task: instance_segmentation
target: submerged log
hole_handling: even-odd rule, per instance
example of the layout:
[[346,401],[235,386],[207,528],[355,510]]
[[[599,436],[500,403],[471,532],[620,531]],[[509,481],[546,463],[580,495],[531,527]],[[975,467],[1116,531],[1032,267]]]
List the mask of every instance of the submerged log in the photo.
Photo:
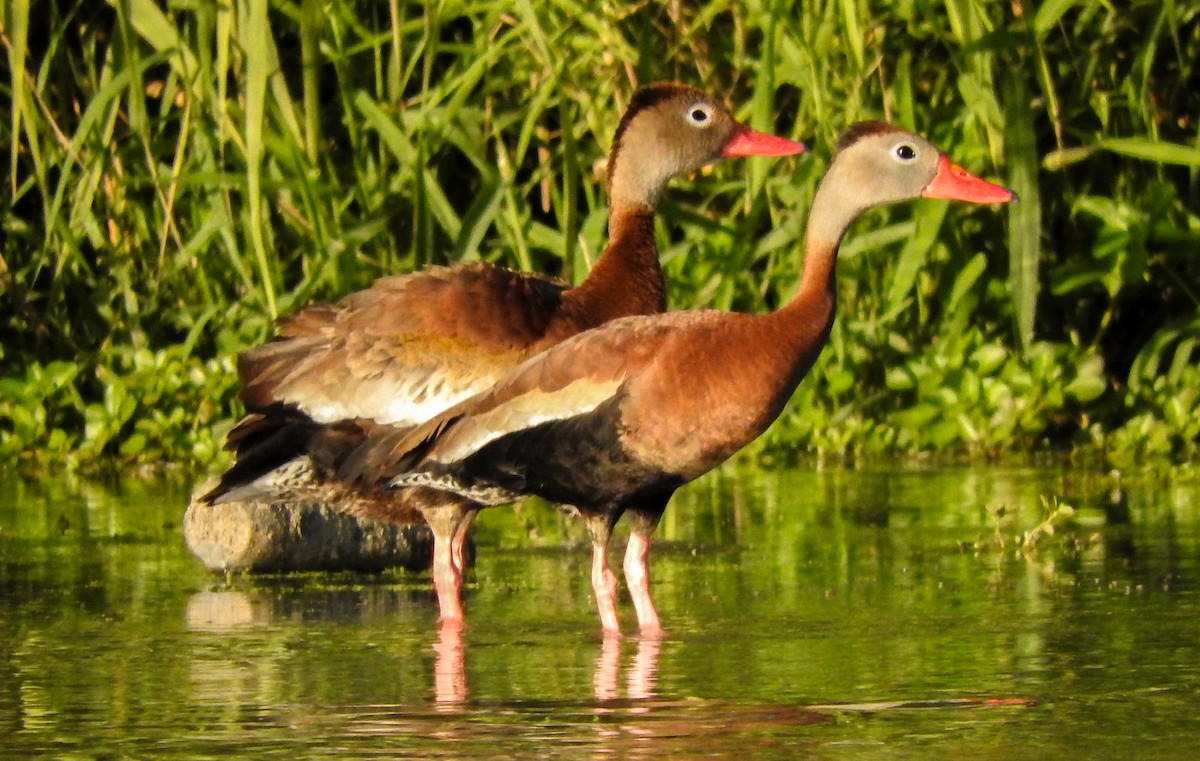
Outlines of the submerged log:
[[233,503],[214,506],[200,503],[193,497],[183,519],[184,538],[189,549],[209,569],[217,572],[378,571],[396,566],[416,570],[429,568],[432,558],[432,533],[426,525],[399,525],[357,518],[340,513],[319,502],[297,503]]

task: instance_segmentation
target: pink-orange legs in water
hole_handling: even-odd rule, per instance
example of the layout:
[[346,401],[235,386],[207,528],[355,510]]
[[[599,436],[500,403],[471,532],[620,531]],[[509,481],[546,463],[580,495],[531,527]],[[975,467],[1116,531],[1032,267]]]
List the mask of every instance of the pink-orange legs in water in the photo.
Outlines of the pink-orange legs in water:
[[434,545],[432,574],[439,605],[441,626],[461,629],[466,625],[461,603],[461,593],[466,564],[465,545],[468,529],[477,511],[460,509],[456,508],[432,511],[426,516],[434,535]]
[[[612,528],[616,518],[614,514],[584,515],[593,543],[593,552],[591,570],[591,579],[602,627],[606,635],[619,633],[620,627],[617,612],[617,581],[608,561],[607,550]],[[657,521],[647,524],[648,530],[631,532],[624,562],[625,579],[636,611],[640,632],[644,636],[661,637],[663,630],[650,590],[649,566],[650,534]]]
[[624,561],[624,570],[625,578],[636,612],[641,634],[645,636],[660,636],[663,632],[659,617],[650,592],[649,561],[650,539],[649,535],[634,531],[630,535]]

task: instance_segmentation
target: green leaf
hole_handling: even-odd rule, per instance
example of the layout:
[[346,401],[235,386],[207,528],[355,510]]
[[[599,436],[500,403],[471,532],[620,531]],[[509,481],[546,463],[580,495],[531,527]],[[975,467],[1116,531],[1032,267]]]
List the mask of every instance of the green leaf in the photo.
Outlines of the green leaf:
[[1034,323],[1037,308],[1041,251],[1041,197],[1037,173],[1038,167],[1035,132],[1029,94],[1024,82],[1024,74],[1011,71],[1006,79],[1005,96],[1006,125],[1005,136],[1010,185],[1020,198],[1019,202],[1009,204],[1009,225],[1008,233],[1010,265],[1009,285],[1016,307],[1016,332],[1022,346],[1027,349],[1033,339]]
[[885,378],[885,384],[888,389],[892,391],[907,391],[913,389],[916,384],[910,373],[905,368],[897,367],[892,367],[887,370]]
[[967,263],[956,276],[949,295],[945,303],[945,313],[947,317],[954,316],[962,299],[970,290],[985,272],[987,265],[987,258],[982,254],[977,252]]
[[1079,376],[1066,385],[1063,390],[1066,395],[1081,403],[1091,402],[1103,394],[1107,387],[1105,379],[1088,376]]
[[267,39],[271,32],[267,22],[267,0],[250,0],[248,13],[243,25],[242,44],[246,57],[245,99],[246,103],[245,130],[247,181],[247,205],[249,209],[249,232],[258,267],[261,287],[268,313],[273,320],[277,315],[275,277],[268,262],[263,228],[264,222],[262,214],[265,203],[261,185],[264,148],[263,134],[265,123],[265,97],[270,70]]
[[1099,146],[1109,151],[1130,157],[1162,164],[1177,165],[1200,168],[1200,148],[1194,148],[1184,145],[1145,138],[1129,137],[1131,138],[1110,138],[1099,141]]
[[1045,0],[1039,6],[1035,15],[1032,26],[1036,37],[1041,40],[1047,33],[1057,26],[1063,14],[1081,0]]
[[[9,52],[10,94],[11,103],[10,126],[10,179],[12,191],[15,195],[18,184],[18,161],[22,119],[32,119],[32,104],[27,102],[25,70],[28,38],[29,0],[12,0],[7,20],[10,27],[11,43],[8,48]],[[35,152],[38,148],[37,136],[34,130],[29,129],[29,145]],[[40,164],[40,157],[36,162]]]
[[[183,43],[176,24],[165,14],[154,0],[128,0],[129,19],[132,26],[145,41],[158,52],[170,53],[170,62],[177,75],[189,81],[197,75],[199,68],[196,58],[190,49]],[[116,7],[116,0],[109,0],[109,4]],[[259,3],[265,7],[263,0],[252,0]]]
[[979,375],[986,376],[993,375],[1009,357],[1009,349],[999,344],[992,343],[980,347],[972,353],[969,361],[971,365]]
[[896,263],[886,301],[885,311],[890,312],[898,308],[903,300],[907,298],[912,291],[930,250],[936,241],[950,204],[941,202],[917,205],[914,217],[916,228],[915,233],[906,240]]

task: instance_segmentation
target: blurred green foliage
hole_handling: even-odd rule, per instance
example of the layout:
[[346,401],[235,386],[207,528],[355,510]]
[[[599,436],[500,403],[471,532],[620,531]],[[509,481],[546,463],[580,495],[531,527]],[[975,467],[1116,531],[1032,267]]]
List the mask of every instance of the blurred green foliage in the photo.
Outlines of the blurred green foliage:
[[922,0],[793,2],[560,2],[296,0],[12,1],[0,9],[5,191],[0,206],[0,458],[37,465],[209,466],[236,408],[233,355],[270,335],[272,319],[314,299],[333,299],[380,276],[438,262],[481,259],[579,280],[604,245],[605,198],[599,164],[634,85],[664,78],[688,81],[727,97],[740,119],[806,140],[813,155],[781,161],[729,162],[676,184],[662,210],[658,232],[673,308],[772,309],[788,297],[798,277],[805,210],[838,134],[855,119],[886,118],[927,134],[965,167],[1015,187],[1023,201],[1000,210],[924,202],[871,212],[848,236],[839,265],[839,316],[830,345],[784,417],[754,449],[761,455],[935,451],[995,454],[1053,447],[1098,447],[1112,459],[1193,454],[1200,380],[1192,364],[1198,336],[1200,113],[1200,5],[1180,2]]

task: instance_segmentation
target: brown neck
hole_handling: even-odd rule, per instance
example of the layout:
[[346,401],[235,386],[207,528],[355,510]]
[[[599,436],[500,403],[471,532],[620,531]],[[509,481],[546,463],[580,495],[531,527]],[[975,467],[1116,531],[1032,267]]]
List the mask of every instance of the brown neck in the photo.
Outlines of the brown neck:
[[853,176],[849,182],[835,161],[817,188],[809,213],[804,245],[804,269],[798,289],[790,302],[779,312],[788,313],[791,319],[815,319],[814,311],[827,313],[827,319],[831,324],[836,301],[835,264],[841,241],[848,229],[867,207],[857,193],[853,192]]
[[609,229],[610,242],[586,279],[565,296],[584,314],[593,319],[595,324],[623,316],[660,313],[666,310],[665,285],[654,237],[654,212],[650,206],[615,207],[610,214]]
[[859,199],[849,192],[836,171],[830,171],[823,180],[816,193],[809,213],[804,245],[804,268],[797,291],[788,303],[764,320],[780,345],[787,346],[793,364],[792,376],[797,383],[812,366],[826,342],[834,320],[836,308],[836,259],[841,241],[847,230],[865,208]]

